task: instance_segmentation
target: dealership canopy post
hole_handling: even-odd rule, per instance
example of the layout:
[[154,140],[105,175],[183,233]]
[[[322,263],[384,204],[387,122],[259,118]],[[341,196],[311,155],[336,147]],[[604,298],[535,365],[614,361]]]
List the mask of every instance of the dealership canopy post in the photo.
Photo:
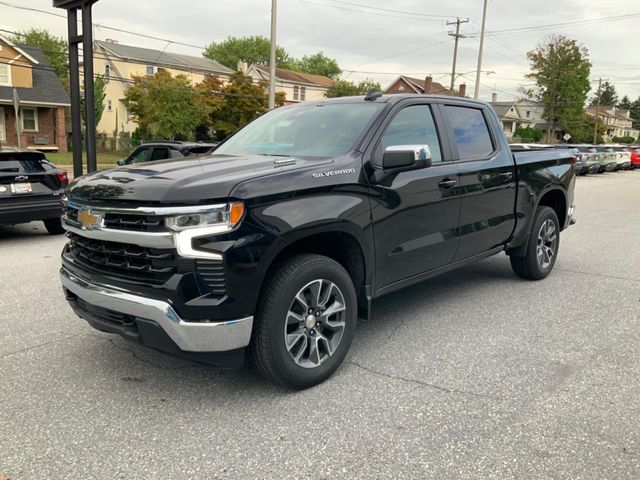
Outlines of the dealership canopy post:
[[[96,133],[94,100],[93,49],[92,17],[91,8],[98,0],[53,0],[53,6],[67,10],[68,24],[69,58],[71,101],[72,146],[73,154],[73,167],[74,177],[83,175],[82,152],[80,88],[78,47],[81,42],[83,45],[83,64],[85,107],[85,121],[86,129],[85,140],[87,155],[87,172],[97,171],[96,150]],[[82,12],[82,34],[78,36],[77,12],[80,8]]]

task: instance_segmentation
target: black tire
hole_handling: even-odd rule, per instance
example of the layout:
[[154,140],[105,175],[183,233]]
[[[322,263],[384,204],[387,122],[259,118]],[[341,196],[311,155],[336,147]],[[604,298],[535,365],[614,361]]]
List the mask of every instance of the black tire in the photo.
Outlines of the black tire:
[[61,218],[55,218],[53,219],[49,219],[43,220],[45,227],[50,235],[57,235],[65,233],[65,229],[62,227]]
[[[343,361],[350,347],[356,327],[357,319],[357,295],[352,281],[346,270],[337,262],[327,257],[314,254],[303,254],[294,256],[279,266],[273,275],[266,282],[257,311],[250,348],[251,356],[256,367],[267,379],[289,388],[307,388],[320,383],[333,374]],[[341,336],[333,353],[329,354],[327,348],[323,353],[327,356],[316,366],[307,368],[300,366],[289,352],[285,339],[285,331],[295,323],[288,323],[289,313],[295,303],[294,298],[301,290],[320,279],[331,282],[338,288],[344,300],[344,309],[341,318],[345,321]],[[306,350],[313,340],[309,335],[313,335],[315,331],[311,327],[303,344]],[[328,333],[319,322],[316,328],[318,332]],[[307,323],[299,326],[307,332]]]
[[[528,244],[525,255],[520,257],[511,256],[510,260],[513,271],[519,276],[525,279],[534,280],[540,280],[546,278],[552,270],[558,255],[560,240],[560,227],[557,215],[552,208],[544,206],[538,208],[530,231]],[[539,237],[542,232],[541,230],[544,223],[549,221],[553,223],[555,235],[555,238],[548,247],[553,249],[553,254],[548,257],[543,252],[543,261],[541,262],[538,256]],[[543,250],[548,243],[544,242]],[[547,265],[546,259],[550,260]]]

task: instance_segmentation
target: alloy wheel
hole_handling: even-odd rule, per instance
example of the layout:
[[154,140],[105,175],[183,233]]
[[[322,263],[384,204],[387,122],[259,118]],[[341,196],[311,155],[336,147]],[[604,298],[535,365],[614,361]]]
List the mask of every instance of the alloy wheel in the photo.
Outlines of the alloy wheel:
[[305,368],[313,368],[317,367],[334,354],[340,344],[345,330],[346,312],[344,297],[339,287],[331,281],[324,279],[316,279],[302,287],[295,296],[288,310],[284,330],[285,345],[290,356],[298,366]]
[[557,238],[556,225],[552,219],[547,219],[542,224],[538,234],[537,241],[536,255],[538,263],[542,269],[546,269],[551,265],[557,246]]

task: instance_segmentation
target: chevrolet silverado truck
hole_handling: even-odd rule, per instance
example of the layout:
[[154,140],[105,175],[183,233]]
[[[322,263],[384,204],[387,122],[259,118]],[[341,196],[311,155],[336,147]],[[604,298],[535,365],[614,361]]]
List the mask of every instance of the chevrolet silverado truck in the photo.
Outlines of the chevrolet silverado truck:
[[70,240],[62,252],[61,283],[68,302],[77,314],[98,330],[114,333],[157,350],[227,368],[241,368],[246,354],[267,378],[291,388],[306,388],[327,379],[345,359],[354,335],[357,319],[369,316],[373,299],[434,276],[505,251],[517,276],[533,280],[544,279],[552,270],[558,255],[560,232],[572,223],[574,186],[573,155],[567,150],[511,151],[494,111],[485,103],[453,97],[369,94],[365,97],[347,97],[278,108],[264,114],[227,139],[209,156],[132,165],[98,172],[74,180],[67,192],[63,224]]

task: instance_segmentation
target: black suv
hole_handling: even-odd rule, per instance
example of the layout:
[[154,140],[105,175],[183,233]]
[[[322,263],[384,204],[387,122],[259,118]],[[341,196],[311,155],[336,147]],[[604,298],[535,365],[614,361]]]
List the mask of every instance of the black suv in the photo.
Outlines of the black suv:
[[41,152],[9,148],[0,148],[0,225],[24,223],[42,220],[49,234],[60,234],[65,232],[61,225],[62,205],[61,201],[63,190],[68,184],[67,172],[57,168],[46,159],[45,155]]
[[211,152],[217,147],[217,143],[188,142],[174,141],[155,141],[142,144],[138,147],[125,159],[122,159],[117,163],[121,166],[167,159],[177,159],[185,157],[206,154]]

